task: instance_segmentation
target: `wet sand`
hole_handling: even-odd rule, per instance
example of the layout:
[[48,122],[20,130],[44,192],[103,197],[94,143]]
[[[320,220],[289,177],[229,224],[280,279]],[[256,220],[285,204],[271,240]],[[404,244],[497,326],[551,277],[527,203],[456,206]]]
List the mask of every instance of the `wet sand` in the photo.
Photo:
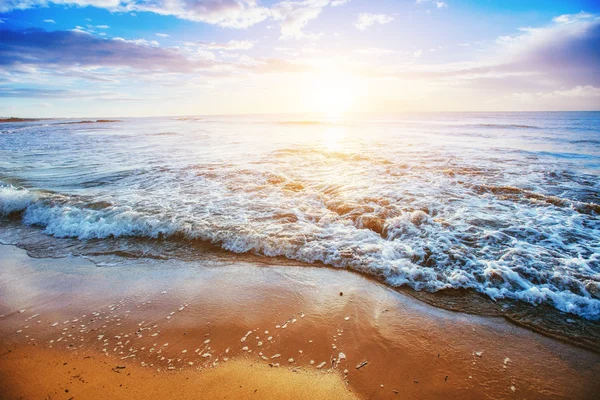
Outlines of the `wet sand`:
[[600,355],[510,324],[504,318],[475,316],[434,308],[357,274],[342,270],[301,266],[262,266],[257,262],[211,260],[188,263],[173,261],[141,261],[129,266],[97,266],[83,259],[34,259],[13,246],[0,246],[0,395],[1,399],[212,398],[551,398],[593,399],[600,389]]

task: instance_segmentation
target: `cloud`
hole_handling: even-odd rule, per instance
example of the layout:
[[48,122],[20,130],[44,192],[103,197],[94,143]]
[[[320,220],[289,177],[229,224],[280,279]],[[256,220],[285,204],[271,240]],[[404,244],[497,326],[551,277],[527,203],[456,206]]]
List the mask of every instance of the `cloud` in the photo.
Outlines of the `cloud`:
[[371,26],[375,24],[386,24],[394,20],[394,18],[390,16],[383,14],[361,13],[358,16],[357,22],[354,24],[359,30],[364,30]]
[[505,54],[505,62],[507,68],[517,71],[528,71],[544,78],[570,85],[600,85],[600,20],[595,15],[585,13],[562,15],[554,19],[554,24],[539,28],[522,28],[519,35],[503,38],[500,42]]
[[5,0],[0,3],[0,12],[6,12],[16,9],[24,9],[36,7],[43,7],[50,3],[62,5],[70,5],[83,7],[90,6],[107,9],[112,12],[150,12],[162,15],[170,15],[183,19],[233,28],[246,28],[264,20],[269,16],[269,10],[261,6],[254,0],[117,0],[27,0],[21,1]]
[[[117,84],[139,80],[146,80],[154,84],[171,85],[175,80],[185,80],[202,75],[232,77],[240,74],[291,73],[312,71],[313,67],[276,58],[252,58],[245,56],[228,56],[224,51],[250,49],[256,43],[248,41],[231,41],[224,43],[207,43],[187,42],[177,47],[162,48],[157,41],[141,39],[129,40],[122,38],[106,39],[87,32],[72,31],[46,31],[41,29],[15,30],[0,30],[0,80],[3,73],[9,83],[22,83],[38,82],[42,84],[49,82],[51,78],[63,78],[83,79]],[[25,97],[26,91],[11,90],[5,88],[4,97]],[[219,50],[218,55],[209,50]],[[50,96],[46,94],[40,91],[40,96]],[[21,78],[16,80],[12,79],[13,75]],[[225,61],[226,57],[235,61]],[[31,96],[36,97],[33,91]]]
[[4,97],[19,98],[54,98],[63,97],[71,93],[70,91],[63,89],[55,89],[33,88],[18,88],[0,87],[0,98]]
[[26,0],[22,1],[10,0],[0,0],[0,12],[7,12],[14,9],[24,9],[38,7],[44,7],[51,3],[59,5],[84,7],[89,6],[107,9],[112,12],[129,13],[134,16],[136,12],[148,12],[163,15],[173,16],[182,19],[216,25],[223,27],[244,29],[268,19],[281,21],[281,38],[314,39],[320,38],[320,34],[302,31],[310,21],[316,19],[325,7],[329,5],[336,7],[345,4],[350,0],[286,0],[273,4],[270,8],[260,5],[257,0]]
[[52,19],[46,19],[42,21],[46,23],[56,24],[56,22]]
[[200,47],[211,50],[248,50],[254,48],[255,42],[244,40],[245,41],[230,40],[229,42],[223,43],[217,43],[213,42],[209,43],[199,43]]
[[170,35],[162,33],[156,33],[156,36],[166,38],[166,37],[170,37]]
[[587,85],[585,86],[577,86],[570,89],[563,89],[547,92],[535,92],[537,93],[519,92],[513,93],[513,96],[523,99],[548,99],[571,98],[600,98],[600,87],[595,87],[591,85]]
[[163,15],[172,15],[184,19],[232,28],[246,28],[263,21],[269,16],[269,10],[261,6],[254,0],[160,0],[147,2],[139,0],[129,2],[126,0],[123,8],[128,11],[151,12]]
[[443,1],[429,0],[416,0],[415,3],[417,4],[430,3],[435,4],[438,9],[445,8],[449,7],[447,3]]
[[209,68],[212,64],[205,61],[201,62],[189,60],[176,50],[160,48],[156,42],[143,40],[126,40],[121,38],[105,39],[76,30],[66,31],[47,31],[39,29],[32,29],[23,31],[7,30],[0,30],[0,36],[3,40],[0,44],[0,66],[7,67],[16,67],[28,65],[57,69],[64,67],[99,66],[118,67],[126,67],[144,70],[162,70],[170,72],[192,71],[197,68]]
[[289,38],[300,39],[306,38],[314,40],[320,36],[319,34],[303,32],[303,28],[307,25],[309,21],[316,19],[322,11],[324,7],[330,3],[330,0],[306,0],[302,1],[283,1],[276,4],[271,8],[271,16],[276,20],[281,21],[281,39],[287,39]]
[[370,67],[361,71],[362,75],[377,78],[395,77],[401,80],[419,80],[428,85],[437,87],[441,92],[447,90],[449,98],[458,90],[468,95],[470,99],[480,99],[471,106],[477,108],[482,100],[491,107],[514,109],[514,100],[531,101],[521,104],[524,109],[598,109],[600,105],[599,88],[600,82],[600,19],[595,15],[587,15],[583,18],[576,18],[569,15],[555,18],[549,25],[534,28],[530,27],[521,28],[513,35],[501,38],[476,60],[460,63],[433,64],[433,65],[409,63],[393,66],[377,68]]
[[558,16],[554,18],[553,19],[554,22],[566,24],[567,23],[573,23],[583,19],[589,19],[594,17],[594,15],[586,12],[581,11],[581,12],[574,14],[565,14]]

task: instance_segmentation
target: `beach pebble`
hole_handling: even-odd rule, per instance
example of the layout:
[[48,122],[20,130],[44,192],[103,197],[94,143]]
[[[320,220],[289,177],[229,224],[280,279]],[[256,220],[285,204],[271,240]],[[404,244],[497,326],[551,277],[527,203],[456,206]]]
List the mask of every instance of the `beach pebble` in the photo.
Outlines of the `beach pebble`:
[[204,341],[204,344],[206,344],[210,343],[210,339],[208,339]]
[[281,357],[281,354],[276,354],[272,356],[271,355],[271,359],[273,359]]
[[323,362],[316,366],[317,369],[322,369],[326,364],[325,360],[324,362]]
[[350,319],[349,315],[348,317],[347,315],[344,319],[345,321],[349,321]]
[[289,363],[293,363],[294,361],[294,359],[293,358],[289,358],[288,361]]
[[241,350],[244,351],[248,351],[248,346],[244,346],[244,348],[243,346]]

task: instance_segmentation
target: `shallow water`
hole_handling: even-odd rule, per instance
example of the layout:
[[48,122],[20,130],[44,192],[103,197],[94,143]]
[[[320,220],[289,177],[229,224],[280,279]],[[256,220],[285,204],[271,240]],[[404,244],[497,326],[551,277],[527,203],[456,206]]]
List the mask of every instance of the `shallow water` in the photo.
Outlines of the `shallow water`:
[[209,242],[232,253],[250,252],[352,269],[383,279],[389,285],[432,291],[453,288],[470,288],[494,299],[517,299],[534,305],[541,304],[591,320],[600,320],[600,113],[453,113],[402,115],[358,115],[343,121],[323,121],[313,116],[266,116],[129,119],[114,123],[66,124],[77,120],[52,120],[0,125],[0,241],[30,246],[38,256],[89,255],[102,262],[114,263],[123,257],[199,258],[199,243]]

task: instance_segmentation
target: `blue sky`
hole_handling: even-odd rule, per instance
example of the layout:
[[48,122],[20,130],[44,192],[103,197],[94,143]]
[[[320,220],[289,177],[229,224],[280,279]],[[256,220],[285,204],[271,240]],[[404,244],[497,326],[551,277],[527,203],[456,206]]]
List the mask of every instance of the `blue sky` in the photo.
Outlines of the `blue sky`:
[[585,110],[600,109],[600,2],[596,1],[322,0],[257,1],[253,0],[28,0],[24,1],[0,0],[0,116],[133,116],[289,112],[340,113],[362,111],[400,112],[405,111]]

